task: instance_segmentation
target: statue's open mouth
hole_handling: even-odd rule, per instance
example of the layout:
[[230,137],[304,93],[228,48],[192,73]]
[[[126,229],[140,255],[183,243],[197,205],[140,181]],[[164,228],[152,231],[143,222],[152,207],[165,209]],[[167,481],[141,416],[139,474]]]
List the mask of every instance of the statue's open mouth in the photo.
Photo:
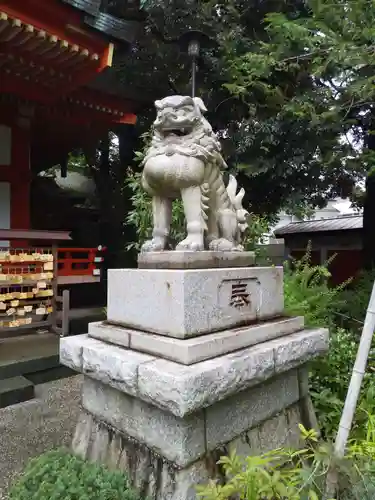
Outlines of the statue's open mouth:
[[191,133],[192,129],[191,128],[183,127],[181,128],[173,128],[164,130],[164,135],[165,137],[172,136],[177,136],[182,137],[187,135]]

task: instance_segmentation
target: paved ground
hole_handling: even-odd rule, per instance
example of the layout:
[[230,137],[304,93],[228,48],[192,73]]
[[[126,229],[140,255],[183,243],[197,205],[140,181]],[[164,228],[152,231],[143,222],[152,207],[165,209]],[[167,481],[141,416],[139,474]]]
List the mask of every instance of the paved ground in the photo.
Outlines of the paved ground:
[[80,375],[36,386],[36,398],[29,402],[16,405],[0,410],[0,500],[6,500],[9,485],[31,457],[37,456],[46,451],[61,446],[69,446],[72,438],[79,411],[80,391],[82,380]]

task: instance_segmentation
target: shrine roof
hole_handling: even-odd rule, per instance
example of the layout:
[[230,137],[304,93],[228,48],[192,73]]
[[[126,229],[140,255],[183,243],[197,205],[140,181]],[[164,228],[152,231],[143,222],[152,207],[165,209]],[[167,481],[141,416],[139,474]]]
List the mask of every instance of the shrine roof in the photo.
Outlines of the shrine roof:
[[[144,104],[151,103],[152,99],[137,90],[121,83],[116,68],[112,66],[114,52],[118,52],[126,58],[142,24],[142,16],[139,0],[47,0],[0,0],[0,95],[14,95],[22,99],[55,109],[69,99],[91,110],[95,109],[118,117],[113,121],[128,122],[127,114],[136,112]],[[89,96],[82,95],[89,88]],[[129,101],[135,101],[140,104],[134,105]],[[129,119],[134,121],[134,116]]]
[[294,222],[280,228],[274,231],[275,237],[284,237],[288,235],[296,234],[338,231],[359,230],[363,227],[363,215],[350,215],[327,219],[321,219],[308,221]]
[[[84,14],[83,23],[87,26],[100,32],[115,41],[130,43],[134,41],[140,27],[140,21],[142,17],[139,0],[122,0],[119,2],[108,0],[60,0],[61,3],[67,4],[79,10]],[[117,7],[117,3],[122,4]]]

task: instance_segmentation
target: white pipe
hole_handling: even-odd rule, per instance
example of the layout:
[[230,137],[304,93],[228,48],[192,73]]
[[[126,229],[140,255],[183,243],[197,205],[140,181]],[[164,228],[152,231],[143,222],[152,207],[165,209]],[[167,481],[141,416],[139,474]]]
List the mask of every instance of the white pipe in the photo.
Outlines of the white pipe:
[[343,457],[352,425],[361,388],[362,382],[366,369],[369,352],[371,348],[372,340],[375,327],[375,282],[374,282],[363,328],[359,346],[348,390],[342,415],[340,421],[338,432],[336,437],[334,450],[337,457]]

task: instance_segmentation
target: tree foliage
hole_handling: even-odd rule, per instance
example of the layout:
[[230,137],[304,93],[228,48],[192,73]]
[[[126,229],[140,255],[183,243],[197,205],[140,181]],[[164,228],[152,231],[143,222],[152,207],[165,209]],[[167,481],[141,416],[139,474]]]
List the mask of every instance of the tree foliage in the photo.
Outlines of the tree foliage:
[[[326,199],[337,196],[357,198],[363,193],[357,184],[372,167],[375,147],[373,105],[373,51],[375,6],[371,0],[204,0],[148,0],[145,4],[147,15],[143,32],[130,53],[122,54],[119,49],[113,66],[122,84],[137,91],[140,99],[148,98],[150,104],[138,112],[137,138],[150,128],[154,114],[151,100],[173,93],[190,94],[190,62],[188,56],[181,51],[176,41],[182,33],[191,28],[207,32],[215,44],[203,51],[198,63],[197,88],[209,110],[207,117],[221,138],[225,157],[231,171],[237,174],[239,182],[248,191],[244,202],[252,213],[270,216],[282,208],[302,216],[312,205],[323,206]],[[122,155],[116,175],[120,185],[128,166],[132,164],[131,154]],[[139,140],[134,138],[128,148],[139,149]],[[128,213],[128,203],[121,203]]]
[[[237,96],[257,95],[257,103],[249,104],[255,116],[259,116],[259,104],[269,111],[269,116],[285,126],[289,123],[301,141],[299,145],[305,148],[304,159],[312,153],[309,164],[310,174],[315,171],[321,183],[320,190],[331,190],[332,194],[355,197],[357,193],[354,183],[363,178],[363,173],[371,169],[374,161],[373,144],[374,60],[375,4],[368,0],[340,0],[333,2],[329,0],[309,0],[306,4],[308,8],[308,15],[289,16],[281,12],[268,13],[265,17],[264,24],[269,39],[255,42],[250,50],[241,56],[228,59],[228,73],[231,77],[230,91]],[[297,147],[294,154],[290,148],[288,154],[289,162],[299,161],[301,150]]]
[[[358,152],[351,143],[342,139],[356,128],[359,107],[367,101],[363,91],[370,86],[354,85],[349,91],[347,71],[351,71],[361,57],[355,55],[357,46],[361,47],[370,35],[371,16],[365,21],[370,31],[357,39],[355,33],[363,28],[359,16],[345,18],[344,9],[363,10],[365,2],[339,2],[330,10],[328,0],[310,2],[283,0],[221,0],[217,1],[149,0],[146,4],[148,15],[144,32],[131,54],[117,61],[119,75],[125,83],[137,87],[140,83],[158,98],[169,93],[190,93],[190,62],[173,41],[189,27],[207,32],[216,44],[204,52],[199,62],[198,91],[209,109],[208,118],[222,139],[224,153],[231,169],[237,172],[241,183],[248,191],[247,201],[252,212],[272,214],[282,207],[303,212],[313,205],[322,206],[328,197],[350,195],[365,166],[358,158]],[[153,109],[141,113],[139,127],[142,132],[150,125]],[[345,58],[349,50],[351,59]]]

